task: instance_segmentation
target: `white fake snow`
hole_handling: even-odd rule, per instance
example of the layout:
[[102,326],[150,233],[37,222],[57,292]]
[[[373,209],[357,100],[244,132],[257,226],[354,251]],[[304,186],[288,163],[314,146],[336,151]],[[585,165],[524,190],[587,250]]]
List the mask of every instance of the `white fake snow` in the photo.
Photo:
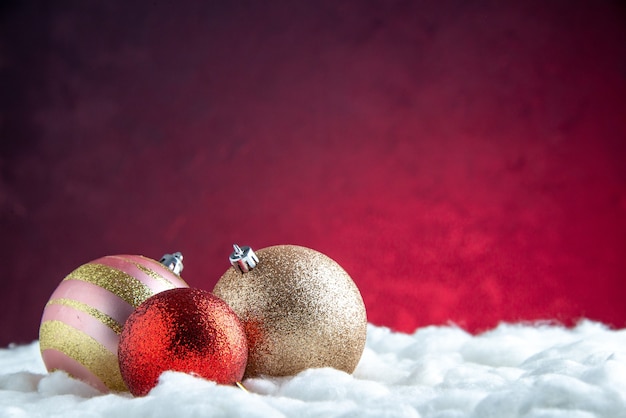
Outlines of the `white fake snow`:
[[367,347],[353,376],[333,369],[311,369],[289,378],[249,379],[244,382],[250,393],[235,387],[223,386],[184,374],[169,372],[162,375],[160,384],[146,397],[134,398],[128,394],[103,394],[61,372],[47,373],[41,360],[37,343],[0,349],[0,417],[210,417],[426,417],[449,418],[465,417],[488,418],[492,417],[581,418],[599,417],[626,418],[626,330],[610,330],[602,324],[586,321],[571,329],[548,325],[502,325],[487,333],[473,336],[455,327],[429,327],[417,330],[413,335],[392,332],[385,328],[369,325]]

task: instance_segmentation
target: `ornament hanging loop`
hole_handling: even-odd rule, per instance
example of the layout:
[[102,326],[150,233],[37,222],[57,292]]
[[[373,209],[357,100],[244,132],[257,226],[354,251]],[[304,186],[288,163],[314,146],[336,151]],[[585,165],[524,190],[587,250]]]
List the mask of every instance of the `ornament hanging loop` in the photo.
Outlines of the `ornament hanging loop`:
[[259,260],[253,250],[248,246],[239,247],[236,243],[233,246],[234,251],[231,254],[229,258],[230,263],[235,267],[242,273],[245,273],[255,268]]
[[172,254],[166,254],[160,259],[160,263],[164,265],[174,273],[178,275],[182,272],[183,268],[183,256],[181,252],[176,252]]

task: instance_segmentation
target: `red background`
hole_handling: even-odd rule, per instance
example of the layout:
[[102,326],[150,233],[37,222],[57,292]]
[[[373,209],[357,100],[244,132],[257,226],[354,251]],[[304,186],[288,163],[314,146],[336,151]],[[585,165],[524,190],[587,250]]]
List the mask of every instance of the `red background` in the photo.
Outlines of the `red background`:
[[0,64],[1,77],[0,246],[3,253],[0,344],[35,340],[43,306],[60,280],[75,267],[106,254],[134,253],[158,258],[165,252],[181,250],[185,256],[184,278],[192,285],[210,290],[227,267],[232,242],[259,247],[289,243],[312,247],[334,258],[350,273],[363,293],[370,322],[403,331],[452,321],[476,333],[504,321],[551,319],[570,324],[585,316],[618,327],[626,325],[626,15],[617,1],[370,1],[180,2],[41,1],[8,2],[2,6]]

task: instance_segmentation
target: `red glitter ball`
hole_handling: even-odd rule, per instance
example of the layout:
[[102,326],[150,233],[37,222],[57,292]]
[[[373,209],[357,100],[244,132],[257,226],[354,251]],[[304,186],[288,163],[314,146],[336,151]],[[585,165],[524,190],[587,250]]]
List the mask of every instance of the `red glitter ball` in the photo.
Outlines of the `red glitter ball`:
[[136,396],[142,396],[148,393],[157,383],[162,372],[169,370],[184,372],[195,375],[223,384],[232,384],[242,379],[247,362],[248,350],[245,331],[238,317],[225,302],[208,291],[190,288],[177,288],[158,293],[141,304],[128,318],[121,333],[118,354],[121,374],[131,393]]

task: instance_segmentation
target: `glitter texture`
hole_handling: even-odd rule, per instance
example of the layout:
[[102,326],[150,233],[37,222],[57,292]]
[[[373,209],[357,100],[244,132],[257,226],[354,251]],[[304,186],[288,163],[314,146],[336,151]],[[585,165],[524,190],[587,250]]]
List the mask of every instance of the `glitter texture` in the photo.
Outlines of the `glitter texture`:
[[60,351],[77,361],[99,378],[109,389],[116,391],[127,391],[126,387],[121,377],[115,355],[97,341],[86,334],[60,321],[53,320],[42,323],[40,330],[40,348],[42,351],[50,349],[55,349]]
[[120,334],[122,329],[122,325],[114,319],[108,315],[84,303],[74,300],[63,298],[58,299],[53,299],[49,301],[45,306],[56,305],[68,306],[86,313],[91,316],[97,319],[112,330],[117,334]]
[[79,267],[67,276],[64,280],[79,280],[91,283],[101,287],[117,295],[130,304],[135,307],[155,293],[147,286],[135,278],[124,272],[108,266],[100,264],[89,263]]
[[158,281],[160,281],[164,284],[173,287],[173,284],[169,281],[164,278],[157,273],[150,269],[138,263],[133,263],[135,266],[147,275],[154,279]]
[[226,301],[242,320],[248,337],[249,353],[246,377],[261,375],[282,376],[293,375],[307,368],[330,367],[352,373],[361,357],[365,344],[367,321],[365,308],[360,292],[348,274],[332,259],[312,249],[290,245],[281,245],[255,251],[259,259],[258,266],[245,274],[232,267],[223,275],[213,290],[214,294]]
[[245,370],[248,352],[246,336],[242,325],[237,316],[226,303],[206,290],[183,288],[165,291],[155,295],[139,306],[126,322],[120,338],[119,353],[120,371],[131,393],[137,396],[145,395],[155,386],[161,373],[168,370],[178,371],[196,375],[223,384],[233,384],[242,379]]

